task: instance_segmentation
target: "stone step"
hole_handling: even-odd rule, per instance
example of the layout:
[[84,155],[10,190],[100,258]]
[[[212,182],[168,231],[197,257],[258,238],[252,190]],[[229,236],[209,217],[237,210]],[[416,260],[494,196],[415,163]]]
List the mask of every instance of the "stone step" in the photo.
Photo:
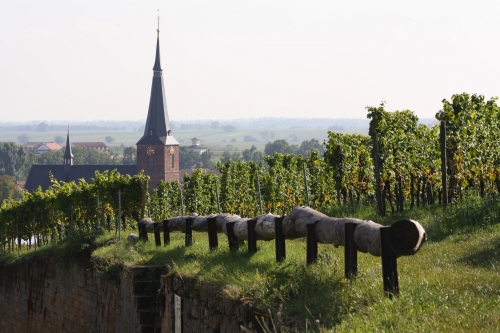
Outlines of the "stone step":
[[155,309],[156,307],[156,296],[154,295],[149,295],[145,296],[141,295],[143,296],[135,296],[137,310],[148,310]]
[[141,333],[161,333],[161,328],[154,325],[141,325]]
[[156,315],[155,311],[145,310],[141,310],[139,311],[140,317],[140,323],[141,327],[145,325],[150,325],[154,326],[155,324]]
[[159,281],[134,281],[134,294],[137,295],[156,295],[157,291],[160,287],[160,285]]

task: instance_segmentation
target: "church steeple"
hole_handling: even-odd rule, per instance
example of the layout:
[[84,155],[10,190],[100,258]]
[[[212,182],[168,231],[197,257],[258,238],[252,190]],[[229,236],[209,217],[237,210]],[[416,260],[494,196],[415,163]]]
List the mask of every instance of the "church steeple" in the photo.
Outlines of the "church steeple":
[[69,173],[70,170],[72,165],[73,165],[73,159],[74,155],[72,153],[69,137],[69,128],[68,130],[66,144],[64,156],[64,169],[66,173]]
[[171,134],[166,101],[165,102],[164,86],[160,61],[159,33],[159,29],[158,27],[157,32],[156,55],[153,70],[153,75],[151,92],[147,119],[143,136],[137,143],[137,145],[142,144],[168,144],[168,138]]
[[143,170],[145,174],[150,177],[150,188],[156,187],[159,181],[179,181],[179,144],[173,137],[171,132],[164,92],[164,88],[161,65],[160,66],[159,26],[157,32],[156,54],[154,63],[151,93],[147,118],[144,134],[141,139],[137,142],[137,172]]

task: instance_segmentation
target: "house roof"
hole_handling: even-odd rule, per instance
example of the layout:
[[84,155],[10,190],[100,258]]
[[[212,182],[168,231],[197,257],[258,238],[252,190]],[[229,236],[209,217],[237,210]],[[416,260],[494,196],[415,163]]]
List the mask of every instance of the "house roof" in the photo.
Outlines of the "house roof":
[[75,146],[87,148],[102,149],[108,149],[107,145],[103,142],[76,142],[72,143],[73,148]]
[[44,145],[51,150],[60,150],[62,147],[57,144],[58,143],[52,142],[45,142]]
[[137,175],[137,165],[73,165],[68,173],[65,172],[64,165],[60,165],[33,165],[30,170],[24,188],[31,192],[36,190],[40,185],[43,191],[47,190],[52,184],[49,176],[50,172],[56,180],[61,181],[69,182],[73,181],[77,182],[81,179],[85,179],[86,182],[90,182],[95,176],[95,171],[103,172],[109,170],[116,170],[123,175]]

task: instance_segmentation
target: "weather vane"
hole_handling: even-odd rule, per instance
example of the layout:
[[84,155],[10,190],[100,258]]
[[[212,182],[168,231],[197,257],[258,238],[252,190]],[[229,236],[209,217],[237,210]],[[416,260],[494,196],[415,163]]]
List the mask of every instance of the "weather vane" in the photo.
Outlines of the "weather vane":
[[159,9],[157,10],[158,12],[158,19],[157,17],[158,21],[158,25],[157,32],[158,34],[160,32],[159,25],[160,18],[159,15]]

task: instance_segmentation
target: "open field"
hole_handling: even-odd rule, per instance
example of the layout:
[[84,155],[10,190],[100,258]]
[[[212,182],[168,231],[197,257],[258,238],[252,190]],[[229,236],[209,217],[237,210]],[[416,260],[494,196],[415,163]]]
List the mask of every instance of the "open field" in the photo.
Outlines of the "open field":
[[[263,130],[275,135],[271,138],[265,138],[257,131],[250,129],[238,129],[234,132],[228,132],[221,130],[174,130],[173,134],[180,144],[187,146],[191,145],[191,138],[195,137],[201,140],[201,144],[214,151],[237,150],[249,149],[254,144],[261,152],[267,142],[280,139],[284,139],[294,144],[299,144],[305,140],[316,139],[321,142],[327,138],[327,129],[309,129],[275,129]],[[136,142],[141,138],[143,133],[129,130],[130,131],[116,131],[70,131],[70,138],[71,142],[100,141],[105,142],[105,137],[109,135],[115,139],[109,146],[119,146],[122,144],[126,147],[135,146]],[[53,141],[55,136],[59,135],[66,137],[66,131],[49,132],[1,131],[0,136],[0,142],[11,141],[16,142],[19,135],[26,134],[30,137],[30,141],[44,141],[48,142]],[[345,133],[356,133],[367,134],[367,128],[350,128],[350,129],[339,131]],[[244,142],[244,137],[249,135],[259,140],[256,142]]]
[[[125,240],[109,243],[114,234],[101,235],[96,242],[107,245],[94,250],[93,256],[109,261],[109,267],[99,267],[112,270],[117,260],[127,265],[166,265],[171,272],[184,276],[195,276],[205,283],[211,283],[233,297],[245,296],[262,309],[279,315],[280,320],[290,331],[309,332],[496,332],[500,324],[500,222],[500,204],[494,199],[468,198],[443,212],[439,207],[417,209],[381,218],[375,216],[373,207],[336,207],[327,212],[332,216],[348,216],[372,220],[386,225],[402,218],[410,218],[420,221],[429,234],[429,240],[415,256],[398,258],[399,285],[401,294],[392,300],[384,296],[381,275],[380,257],[358,253],[359,276],[351,281],[344,278],[344,250],[330,245],[319,245],[319,261],[308,267],[305,263],[305,239],[287,240],[287,258],[281,265],[274,262],[274,241],[258,241],[258,252],[252,255],[243,247],[236,253],[229,252],[225,236],[219,233],[219,250],[209,251],[206,233],[193,233],[194,243],[192,247],[184,248],[184,234],[172,233],[170,246],[155,247],[151,236],[149,242],[132,244]],[[8,256],[3,259],[3,264],[16,258]]]

